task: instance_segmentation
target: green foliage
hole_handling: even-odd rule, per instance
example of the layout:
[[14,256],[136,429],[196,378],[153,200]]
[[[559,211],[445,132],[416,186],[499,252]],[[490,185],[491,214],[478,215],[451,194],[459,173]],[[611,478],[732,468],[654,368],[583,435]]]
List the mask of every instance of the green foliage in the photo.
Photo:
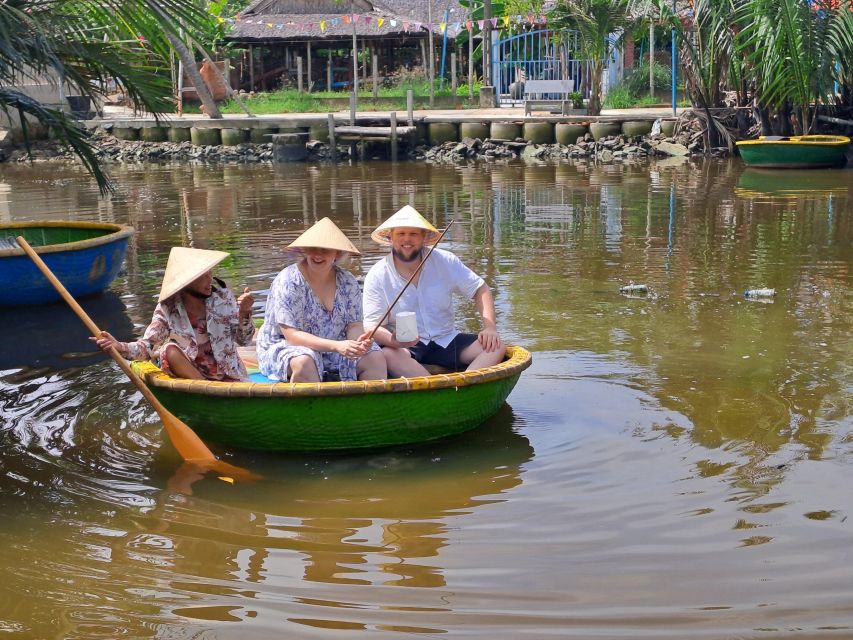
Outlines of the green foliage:
[[610,89],[604,98],[603,106],[610,109],[624,109],[631,108],[635,103],[635,98],[628,88],[623,85],[619,85]]
[[137,2],[124,2],[120,0],[6,0],[0,3],[0,97],[0,111],[20,117],[26,135],[28,121],[35,121],[52,130],[59,140],[75,152],[97,180],[102,191],[109,189],[109,181],[83,131],[65,114],[31,99],[17,88],[24,84],[43,84],[48,80],[63,79],[75,94],[96,100],[110,91],[113,82],[123,90],[131,101],[144,110],[157,114],[171,110],[171,89],[169,79],[169,43],[166,33],[177,33],[182,22],[189,30],[204,21],[204,16],[190,4],[180,0],[141,0]]
[[[623,84],[634,96],[638,96],[648,93],[649,81],[649,62],[643,61],[627,74]],[[654,78],[654,85],[656,90],[671,90],[672,72],[670,66],[655,62],[653,66]]]
[[574,30],[578,32],[582,54],[589,62],[591,91],[588,108],[591,115],[597,115],[601,108],[600,88],[603,75],[605,62],[619,44],[621,36],[634,23],[630,13],[635,0],[559,0],[548,17],[551,27],[558,30]]

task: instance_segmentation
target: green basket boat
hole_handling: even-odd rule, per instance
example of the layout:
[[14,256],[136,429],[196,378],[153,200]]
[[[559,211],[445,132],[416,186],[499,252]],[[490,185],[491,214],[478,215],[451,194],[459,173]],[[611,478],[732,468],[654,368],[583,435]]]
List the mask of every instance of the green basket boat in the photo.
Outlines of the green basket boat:
[[768,168],[822,168],[843,166],[846,162],[846,153],[851,141],[849,137],[830,135],[785,136],[762,136],[755,140],[744,140],[736,143],[743,161],[749,166]]
[[508,346],[506,360],[495,366],[469,371],[412,378],[347,382],[293,383],[214,382],[171,378],[151,362],[133,361],[131,366],[145,381],[164,406],[195,430],[202,439],[231,447],[261,450],[297,451],[348,450],[402,445],[433,440],[461,433],[482,423],[502,406],[521,374],[532,362],[531,354],[519,346]]

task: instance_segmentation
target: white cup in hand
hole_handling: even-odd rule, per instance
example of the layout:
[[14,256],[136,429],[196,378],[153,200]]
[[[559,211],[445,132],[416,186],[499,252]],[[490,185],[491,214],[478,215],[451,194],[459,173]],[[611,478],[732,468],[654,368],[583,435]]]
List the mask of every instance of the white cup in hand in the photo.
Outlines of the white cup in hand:
[[417,317],[415,312],[401,312],[396,314],[396,338],[398,342],[405,343],[414,341],[418,338]]

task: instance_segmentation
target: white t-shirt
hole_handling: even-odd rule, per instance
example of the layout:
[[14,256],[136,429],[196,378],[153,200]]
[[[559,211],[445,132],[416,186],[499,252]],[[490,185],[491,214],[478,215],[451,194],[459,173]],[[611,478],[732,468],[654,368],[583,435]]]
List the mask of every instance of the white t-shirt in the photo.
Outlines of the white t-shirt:
[[[460,333],[454,328],[454,314],[452,295],[454,291],[470,300],[483,284],[484,280],[466,266],[451,252],[436,248],[422,269],[417,284],[410,285],[389,315],[386,321],[392,328],[396,312],[411,311],[416,313],[420,341],[424,343],[433,341],[444,348]],[[392,255],[388,255],[371,267],[364,281],[363,312],[365,329],[369,330],[377,325],[385,311],[409,279],[400,275],[395,266]]]

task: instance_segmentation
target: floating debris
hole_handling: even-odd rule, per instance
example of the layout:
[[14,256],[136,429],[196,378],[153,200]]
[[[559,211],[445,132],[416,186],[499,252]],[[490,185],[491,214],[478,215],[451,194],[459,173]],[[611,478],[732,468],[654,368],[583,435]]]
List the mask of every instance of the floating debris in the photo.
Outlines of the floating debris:
[[638,284],[630,283],[619,288],[619,292],[622,294],[644,294],[648,292],[648,286],[645,284]]
[[757,289],[752,289],[744,291],[744,297],[749,298],[770,298],[775,296],[776,292],[774,288],[759,288]]

